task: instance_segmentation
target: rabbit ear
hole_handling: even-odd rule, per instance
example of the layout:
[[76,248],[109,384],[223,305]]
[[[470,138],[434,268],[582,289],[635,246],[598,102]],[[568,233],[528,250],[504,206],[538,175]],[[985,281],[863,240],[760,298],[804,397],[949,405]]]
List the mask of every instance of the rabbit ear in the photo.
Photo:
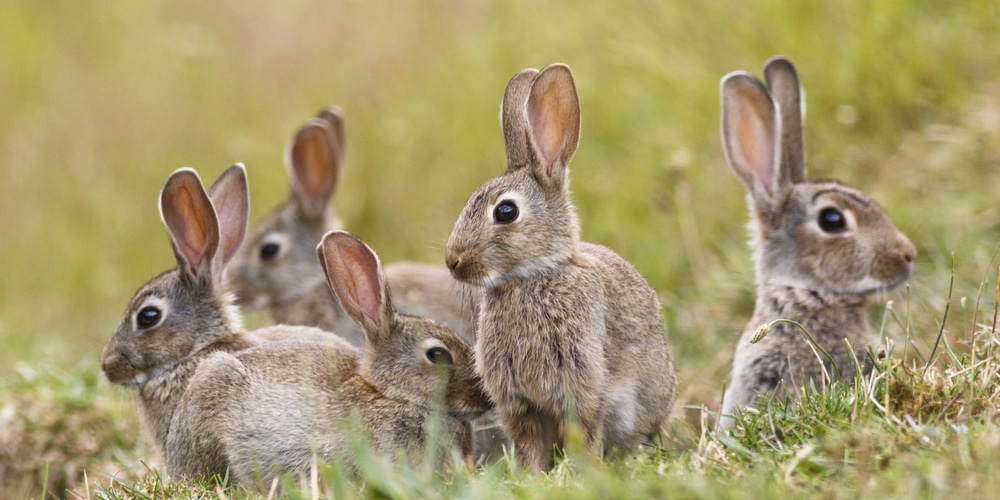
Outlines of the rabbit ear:
[[529,161],[527,130],[527,122],[525,114],[525,107],[533,80],[538,73],[536,69],[528,68],[515,75],[509,82],[505,91],[501,107],[501,123],[505,142],[508,165],[508,169],[516,169],[527,165]]
[[806,181],[803,132],[805,116],[804,91],[801,86],[795,68],[787,58],[776,56],[766,62],[764,72],[770,95],[776,100],[781,116],[781,144],[782,148],[779,175],[786,176],[791,183],[800,183]]
[[293,191],[305,215],[310,218],[317,219],[323,216],[339,179],[341,164],[341,149],[337,144],[337,133],[333,131],[330,122],[322,118],[313,118],[298,131],[289,146],[286,161],[289,169]]
[[722,139],[727,161],[738,177],[757,202],[769,203],[774,201],[777,190],[782,187],[779,183],[791,180],[777,176],[779,160],[780,130],[781,126],[776,105],[769,96],[765,87],[753,76],[744,72],[735,72],[727,75],[721,80]]
[[192,278],[203,279],[212,277],[212,261],[219,244],[219,229],[217,217],[211,201],[206,193],[196,172],[188,168],[183,168],[174,172],[165,183],[160,196],[160,207],[161,217],[168,231],[182,275]]
[[338,164],[342,163],[343,157],[346,151],[346,135],[342,109],[334,105],[329,105],[318,113],[316,117],[325,121],[330,127],[334,139],[333,144],[338,160]]
[[330,286],[345,311],[365,332],[369,342],[376,343],[390,331],[395,312],[390,300],[386,279],[377,256],[364,242],[352,234],[342,231],[331,231],[325,235],[317,250],[323,268]]
[[230,259],[234,256],[241,245],[247,233],[249,212],[249,194],[246,170],[243,164],[237,163],[230,167],[217,179],[208,192],[217,215],[219,227],[219,248],[214,258],[213,268],[215,272],[222,273]]
[[529,140],[534,157],[535,176],[544,184],[562,185],[567,167],[577,148],[580,132],[580,105],[571,70],[565,64],[552,64],[541,71],[533,80],[526,106],[526,114]]

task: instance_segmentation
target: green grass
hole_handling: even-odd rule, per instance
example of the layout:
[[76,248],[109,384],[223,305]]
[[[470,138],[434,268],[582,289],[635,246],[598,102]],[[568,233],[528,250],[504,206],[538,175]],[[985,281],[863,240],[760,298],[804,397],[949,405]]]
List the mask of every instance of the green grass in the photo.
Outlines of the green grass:
[[[607,244],[632,261],[660,293],[683,385],[665,455],[622,464],[566,465],[550,478],[521,478],[503,467],[451,482],[385,473],[418,495],[496,493],[523,496],[596,496],[607,492],[723,497],[804,494],[820,496],[981,494],[993,486],[1000,435],[992,425],[993,401],[957,375],[948,380],[944,373],[970,365],[976,323],[992,323],[1000,238],[1000,174],[1000,8],[995,1],[778,2],[550,2],[309,2],[300,0],[253,7],[237,1],[135,3],[6,1],[0,21],[0,230],[0,416],[29,415],[33,404],[46,404],[52,430],[24,430],[23,441],[79,451],[49,461],[50,491],[82,484],[79,471],[121,461],[125,478],[161,495],[194,495],[186,486],[149,478],[139,459],[158,464],[137,434],[131,395],[108,386],[96,367],[97,357],[135,288],[174,263],[155,205],[158,190],[172,169],[191,165],[210,180],[236,160],[248,165],[254,218],[279,202],[288,192],[281,151],[295,129],[323,105],[334,102],[345,109],[349,141],[346,170],[334,203],[346,222],[386,260],[441,262],[443,245],[466,198],[479,184],[504,169],[503,148],[497,117],[500,98],[508,78],[523,68],[564,61],[574,69],[583,108],[582,141],[572,165],[573,190],[586,240]],[[911,289],[883,295],[872,317],[894,343],[893,385],[879,388],[900,401],[933,401],[938,412],[960,392],[941,417],[910,411],[921,431],[906,422],[905,411],[890,408],[889,418],[863,403],[846,416],[839,407],[855,387],[815,401],[829,410],[831,429],[810,424],[788,445],[767,428],[724,439],[702,432],[703,406],[716,411],[736,339],[753,309],[753,276],[746,242],[744,192],[725,164],[719,142],[718,80],[737,68],[758,73],[765,59],[780,52],[795,61],[807,93],[806,138],[810,176],[854,183],[881,202],[920,250]],[[47,455],[36,450],[17,480],[5,471],[1,490],[24,484],[40,493]],[[101,422],[113,415],[116,438],[57,423],[72,417]],[[811,419],[819,409],[777,405],[787,419]],[[945,332],[930,371],[921,372],[941,330]],[[367,482],[353,490],[359,497],[378,494]],[[89,434],[97,438],[97,448],[74,444]]]

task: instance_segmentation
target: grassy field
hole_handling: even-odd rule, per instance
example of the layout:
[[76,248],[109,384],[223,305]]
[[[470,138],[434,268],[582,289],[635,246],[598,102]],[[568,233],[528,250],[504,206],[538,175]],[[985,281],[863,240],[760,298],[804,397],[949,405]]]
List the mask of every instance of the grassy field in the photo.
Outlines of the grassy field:
[[[131,394],[108,385],[97,367],[97,357],[135,288],[175,263],[156,209],[157,193],[171,170],[189,165],[211,180],[236,160],[249,166],[253,216],[259,217],[288,193],[281,152],[296,127],[330,102],[343,107],[348,126],[347,167],[334,203],[348,226],[388,261],[442,262],[443,245],[468,194],[505,167],[497,115],[504,86],[517,70],[562,61],[573,67],[583,107],[582,140],[570,171],[585,239],[610,246],[635,264],[659,292],[682,382],[673,431],[658,451],[625,463],[595,464],[571,459],[549,477],[524,477],[502,463],[481,473],[440,476],[418,471],[370,473],[363,482],[343,486],[335,469],[324,475],[324,494],[342,490],[360,496],[521,496],[525,497],[702,496],[986,496],[998,486],[1000,431],[994,423],[998,385],[993,333],[973,339],[981,324],[994,323],[1000,226],[1000,7],[996,1],[762,2],[532,2],[288,2],[253,7],[238,1],[129,3],[7,0],[0,22],[0,397],[0,490],[35,498],[73,488],[80,496],[143,496],[120,486],[101,492],[114,473],[154,497],[216,495],[214,488],[170,483],[158,476],[159,461],[139,434]],[[870,386],[842,387],[799,404],[776,403],[737,434],[718,436],[702,425],[719,405],[733,347],[753,307],[753,274],[746,241],[744,191],[726,165],[719,142],[718,79],[736,69],[759,72],[764,60],[781,53],[795,61],[807,93],[806,140],[810,175],[855,184],[882,203],[919,248],[916,272],[908,288],[879,297],[871,317],[894,341],[893,358]]]

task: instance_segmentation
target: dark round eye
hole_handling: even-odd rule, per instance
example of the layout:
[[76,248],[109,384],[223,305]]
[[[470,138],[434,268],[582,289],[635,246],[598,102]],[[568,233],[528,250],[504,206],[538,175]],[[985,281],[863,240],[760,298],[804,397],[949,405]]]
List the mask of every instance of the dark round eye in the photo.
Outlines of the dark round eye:
[[279,244],[271,242],[273,243],[267,243],[261,246],[260,251],[260,255],[261,259],[266,261],[272,259],[276,256],[280,249]]
[[494,218],[498,223],[505,224],[510,223],[517,219],[519,212],[518,208],[513,201],[508,200],[504,200],[494,208]]
[[448,365],[452,364],[452,358],[449,352],[445,349],[441,347],[434,347],[426,351],[426,356],[433,364],[440,365]]
[[154,306],[146,306],[139,311],[136,318],[138,326],[141,328],[149,328],[156,325],[159,321],[162,314],[160,309]]
[[843,213],[834,207],[827,207],[822,210],[819,215],[818,222],[821,229],[828,233],[835,233],[843,231],[846,229],[846,219]]

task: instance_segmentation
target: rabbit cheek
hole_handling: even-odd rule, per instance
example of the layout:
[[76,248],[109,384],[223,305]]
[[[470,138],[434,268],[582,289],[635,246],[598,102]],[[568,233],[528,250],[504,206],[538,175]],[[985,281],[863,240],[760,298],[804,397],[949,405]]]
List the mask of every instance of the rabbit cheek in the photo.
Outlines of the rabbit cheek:
[[799,227],[797,240],[799,244],[799,261],[801,270],[815,281],[813,285],[840,292],[847,292],[857,283],[864,280],[868,275],[866,263],[871,259],[866,259],[853,236],[831,235],[824,234],[809,224],[804,224]]

